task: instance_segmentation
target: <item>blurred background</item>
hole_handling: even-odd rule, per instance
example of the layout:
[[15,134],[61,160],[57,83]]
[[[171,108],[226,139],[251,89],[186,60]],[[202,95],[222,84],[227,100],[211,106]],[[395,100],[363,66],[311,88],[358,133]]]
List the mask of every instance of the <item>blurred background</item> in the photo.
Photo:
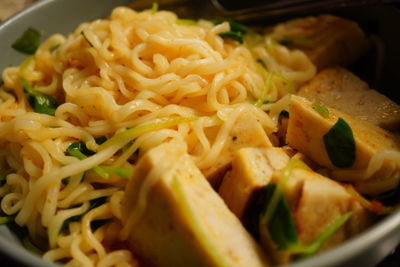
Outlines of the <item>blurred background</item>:
[[29,5],[36,1],[37,0],[0,0],[0,21],[2,21],[11,15]]

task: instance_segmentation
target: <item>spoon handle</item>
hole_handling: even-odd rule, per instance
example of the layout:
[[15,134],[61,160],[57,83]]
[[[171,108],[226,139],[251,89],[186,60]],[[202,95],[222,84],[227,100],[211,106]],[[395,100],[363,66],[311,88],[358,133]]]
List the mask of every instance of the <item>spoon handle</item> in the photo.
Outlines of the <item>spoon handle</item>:
[[252,19],[272,17],[280,15],[288,15],[298,13],[306,13],[319,12],[331,9],[338,8],[359,6],[383,4],[398,2],[400,2],[399,0],[324,0],[320,1],[316,0],[266,0],[262,1],[258,0],[211,0],[214,7],[218,9],[221,13],[225,13],[227,15],[245,19]]

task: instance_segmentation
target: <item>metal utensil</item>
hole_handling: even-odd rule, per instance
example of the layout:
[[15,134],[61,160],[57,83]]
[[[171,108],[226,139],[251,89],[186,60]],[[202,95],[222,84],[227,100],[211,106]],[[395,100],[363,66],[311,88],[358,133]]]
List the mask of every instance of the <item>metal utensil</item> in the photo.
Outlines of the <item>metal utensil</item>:
[[[11,64],[16,65],[22,61],[23,57],[11,49],[11,44],[23,30],[30,26],[40,29],[47,36],[56,32],[69,33],[81,22],[105,16],[109,13],[114,6],[129,4],[130,0],[42,0],[11,18],[0,25],[0,51],[0,70]],[[304,261],[290,265],[292,267],[345,266],[374,266],[384,257],[391,252],[400,241],[400,209],[397,209],[393,214],[385,218],[358,236],[338,247],[327,252]],[[162,8],[172,9],[183,17],[210,17],[223,16],[235,19],[259,19],[264,16],[268,17],[268,13],[249,14],[249,10],[239,12],[226,10],[212,2],[197,0],[165,0],[157,0]],[[0,225],[0,254],[11,258],[15,266],[40,266],[53,267],[58,265],[46,262],[24,249],[11,231],[4,225]],[[364,16],[370,18],[372,13],[380,20],[391,20],[381,26],[385,29],[384,35],[393,40],[398,37],[389,30],[397,31],[396,27],[400,22],[400,12],[394,11],[388,7],[379,7],[366,10]],[[392,42],[393,50],[389,50],[388,54],[393,61],[383,73],[394,72],[388,79],[396,88],[399,83],[394,80],[398,74],[397,61],[398,57],[390,52],[398,52],[397,42]],[[132,6],[141,6],[147,7],[151,6],[152,1],[135,1]],[[362,9],[352,15],[360,16]],[[7,261],[2,261],[2,266],[7,265]],[[389,2],[387,1],[372,1],[377,2]],[[392,24],[392,27],[385,27]]]
[[286,15],[299,14],[306,12],[309,13],[320,12],[335,8],[344,8],[349,7],[371,5],[384,4],[396,2],[400,2],[397,0],[326,0],[322,1],[310,0],[272,0],[268,1],[252,0],[245,1],[219,0],[210,0],[216,9],[230,17],[234,17],[237,19],[246,20],[251,19],[273,17]]
[[[325,12],[328,10],[341,8],[356,7],[371,5],[378,5],[399,2],[400,0],[325,0],[321,1],[315,0],[228,0],[212,0],[208,1],[198,0],[159,0],[158,2],[163,9],[172,10],[180,16],[194,18],[206,18],[225,17],[240,21],[250,21],[264,19],[272,20],[278,17],[284,17],[293,15],[310,14],[320,12]],[[147,0],[137,0],[132,2],[131,7],[138,10],[150,7],[152,2]]]

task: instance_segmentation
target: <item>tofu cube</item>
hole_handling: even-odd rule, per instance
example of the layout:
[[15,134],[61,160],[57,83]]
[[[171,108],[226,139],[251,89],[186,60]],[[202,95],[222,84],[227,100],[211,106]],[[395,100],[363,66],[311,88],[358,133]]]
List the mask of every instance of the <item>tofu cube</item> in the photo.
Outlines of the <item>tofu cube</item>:
[[139,160],[132,177],[128,184],[123,202],[123,209],[124,227],[129,230],[128,242],[131,249],[152,266],[268,266],[268,262],[257,244],[235,216],[227,207],[223,201],[213,189],[189,156],[182,147],[173,144],[165,143],[150,150]]

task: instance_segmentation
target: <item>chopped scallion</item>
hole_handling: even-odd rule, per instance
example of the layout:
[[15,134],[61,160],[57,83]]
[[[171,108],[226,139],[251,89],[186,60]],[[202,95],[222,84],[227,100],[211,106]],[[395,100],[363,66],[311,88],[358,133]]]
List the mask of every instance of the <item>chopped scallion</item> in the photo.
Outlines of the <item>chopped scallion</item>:
[[[110,174],[114,174],[120,176],[124,178],[129,178],[131,175],[131,171],[130,169],[122,168],[117,168],[108,166],[104,166],[100,165],[102,166],[97,166],[93,167],[93,171],[94,171],[104,179],[108,179]],[[81,141],[71,143],[67,149],[67,153],[71,156],[73,156],[81,160],[86,159],[87,157],[95,154],[95,152],[90,150],[86,147],[85,143]],[[99,137],[101,138],[96,138],[96,143],[101,144],[105,142],[106,142],[107,138],[105,137]]]
[[40,34],[36,29],[32,28],[29,28],[12,44],[12,48],[22,53],[30,55],[34,54],[39,46],[40,42]]
[[303,251],[299,256],[298,259],[301,259],[309,257],[317,253],[320,249],[326,240],[332,236],[341,226],[345,224],[346,221],[350,218],[352,214],[351,212],[347,212],[336,219],[327,226],[317,237],[310,245],[304,246]]
[[60,47],[61,44],[57,44],[53,45],[50,49],[51,53],[52,52],[56,50]]
[[340,168],[346,168],[350,167],[354,164],[356,157],[356,148],[352,130],[351,128],[343,118],[339,118],[333,126],[323,137],[323,139],[326,151],[333,165]]
[[119,168],[107,166],[102,166],[100,167],[108,173],[113,174],[127,179],[131,177],[132,173],[132,171],[131,169],[123,168]]
[[231,20],[223,19],[218,19],[218,20],[211,21],[216,25],[220,24],[224,22],[228,22],[230,26],[230,31],[224,32],[219,34],[220,36],[224,38],[229,38],[238,41],[239,43],[243,43],[243,39],[244,35],[250,31],[247,27],[241,24]]
[[0,225],[5,224],[6,224],[11,221],[12,221],[12,216],[0,216]]
[[[267,227],[270,235],[276,245],[278,250],[285,250],[294,244],[298,242],[295,224],[290,210],[289,205],[282,191],[281,193],[276,206],[275,211],[267,225],[260,225],[260,227]],[[262,189],[264,191],[265,197],[266,202],[269,203],[275,191],[277,186],[274,184],[270,184]],[[262,231],[259,232],[262,233]]]
[[100,206],[107,202],[107,198],[105,197],[102,197],[98,198],[90,200],[90,205],[87,211],[79,215],[73,216],[65,220],[62,225],[60,229],[60,231],[62,231],[67,228],[70,223],[73,222],[81,220],[81,218],[91,210]]
[[324,228],[318,236],[308,245],[304,245],[298,240],[296,228],[294,220],[292,216],[290,208],[284,194],[284,186],[289,178],[293,169],[296,168],[310,169],[302,161],[295,159],[290,159],[285,168],[283,169],[277,185],[271,183],[263,188],[263,200],[267,203],[266,206],[265,212],[261,212],[259,219],[259,232],[262,237],[268,234],[275,244],[277,249],[285,251],[297,256],[297,258],[305,258],[317,253],[325,241],[331,237],[351,216],[351,212],[345,213]]
[[238,32],[242,32],[240,33],[245,34],[249,32],[250,32],[249,28],[244,25],[229,19],[217,19],[212,21],[214,25],[216,25],[220,24],[224,22],[228,22],[230,26],[231,31]]
[[159,8],[159,4],[157,2],[153,2],[152,6],[152,10],[151,8],[153,14],[157,12]]
[[44,114],[53,115],[55,114],[55,111],[57,107],[57,103],[56,101],[52,96],[41,93],[36,91],[32,89],[27,80],[21,77],[20,81],[23,87],[25,93],[27,94],[27,98],[28,102],[35,112]]
[[325,118],[329,117],[329,110],[324,106],[320,105],[316,103],[314,103],[313,105],[312,103],[312,108],[318,112],[321,116]]
[[123,146],[139,136],[144,133],[174,126],[184,122],[188,122],[193,121],[198,119],[198,117],[178,117],[176,118],[168,118],[160,119],[155,122],[138,126],[133,128],[131,128],[117,134],[110,138],[100,146],[100,149],[104,149],[116,143],[123,143]]
[[224,32],[219,34],[220,36],[224,38],[228,38],[238,41],[239,43],[243,43],[243,34],[241,32],[237,32],[229,31],[228,32]]
[[372,200],[372,201],[368,200],[361,195],[361,194],[357,192],[351,184],[345,184],[343,185],[348,193],[355,199],[359,202],[361,206],[362,206],[366,209],[376,214],[381,215],[385,215],[389,214],[393,212],[395,208],[393,207],[384,206],[382,203],[376,200]]
[[274,191],[273,195],[265,212],[262,216],[261,220],[263,224],[268,225],[269,222],[275,212],[278,203],[280,198],[283,193],[283,189],[286,183],[286,182],[289,178],[293,169],[298,167],[309,170],[309,168],[305,163],[300,160],[291,158],[285,167],[282,171],[281,175],[280,175],[277,187]]
[[22,240],[22,244],[24,248],[38,255],[42,255],[43,253],[43,251],[41,250],[36,246],[32,243],[28,235],[26,235]]
[[194,20],[190,19],[177,19],[176,22],[177,24],[184,25],[195,25],[198,23]]

